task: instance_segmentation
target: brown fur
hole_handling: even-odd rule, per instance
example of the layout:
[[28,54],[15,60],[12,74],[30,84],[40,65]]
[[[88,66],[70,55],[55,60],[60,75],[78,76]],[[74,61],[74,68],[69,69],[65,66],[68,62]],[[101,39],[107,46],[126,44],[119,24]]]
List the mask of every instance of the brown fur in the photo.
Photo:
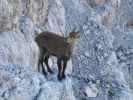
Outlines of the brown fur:
[[128,27],[133,27],[133,20],[129,20],[126,25]]
[[[71,32],[68,37],[62,37],[58,35],[57,35],[54,33],[46,31],[47,32],[43,32],[38,35],[35,39],[39,47],[40,51],[40,55],[38,63],[38,70],[40,70],[39,64],[40,65],[41,63],[42,67],[42,70],[45,75],[47,74],[43,65],[43,61],[44,61],[47,67],[48,71],[48,72],[52,73],[52,71],[49,66],[48,63],[49,56],[56,56],[57,58],[58,72],[58,79],[60,80],[64,78],[65,78],[65,71],[67,64],[67,62],[70,58],[71,57],[74,44],[79,35],[78,32]],[[63,62],[63,66],[62,64]]]

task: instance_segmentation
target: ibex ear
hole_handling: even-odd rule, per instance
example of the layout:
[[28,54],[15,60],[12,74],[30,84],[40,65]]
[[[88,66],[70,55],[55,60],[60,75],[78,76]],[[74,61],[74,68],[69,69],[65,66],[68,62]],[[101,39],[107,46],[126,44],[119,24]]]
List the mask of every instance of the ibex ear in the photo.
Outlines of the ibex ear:
[[80,38],[80,31],[78,31],[80,30],[76,31],[77,35],[77,38]]
[[72,31],[73,32],[79,33],[80,32],[78,28],[75,27]]
[[75,31],[76,33],[80,33],[80,32],[79,28],[76,28]]
[[73,29],[71,32],[75,32],[76,31],[76,27],[74,28]]
[[77,32],[76,30],[76,33],[80,33],[79,29]]

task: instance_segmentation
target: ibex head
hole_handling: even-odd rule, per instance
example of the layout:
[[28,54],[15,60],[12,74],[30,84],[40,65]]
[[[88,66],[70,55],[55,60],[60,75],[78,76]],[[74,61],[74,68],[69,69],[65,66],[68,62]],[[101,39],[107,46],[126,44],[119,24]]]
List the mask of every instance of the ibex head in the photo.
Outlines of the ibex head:
[[79,30],[78,32],[75,28],[69,33],[69,37],[71,38],[78,39],[80,36]]
[[78,30],[77,32],[75,29],[71,32],[70,31],[67,41],[69,43],[73,43],[71,44],[76,43],[74,42],[80,38],[80,34]]

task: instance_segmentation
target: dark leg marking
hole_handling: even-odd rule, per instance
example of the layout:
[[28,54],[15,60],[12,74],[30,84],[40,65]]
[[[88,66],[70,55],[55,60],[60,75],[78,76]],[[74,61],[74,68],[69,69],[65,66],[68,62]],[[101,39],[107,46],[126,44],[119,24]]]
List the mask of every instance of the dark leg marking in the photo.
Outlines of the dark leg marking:
[[46,71],[43,65],[43,61],[45,52],[44,50],[40,48],[40,54],[38,64],[38,70],[40,73],[40,65],[41,63],[42,70],[44,75],[47,75]]
[[65,72],[67,65],[67,60],[65,58],[63,61],[63,65],[62,74],[62,78],[63,78],[67,77],[65,76]]
[[57,60],[58,72],[58,77],[57,75],[58,80],[61,80],[61,70],[62,64],[61,66],[62,62],[62,59],[58,58]]

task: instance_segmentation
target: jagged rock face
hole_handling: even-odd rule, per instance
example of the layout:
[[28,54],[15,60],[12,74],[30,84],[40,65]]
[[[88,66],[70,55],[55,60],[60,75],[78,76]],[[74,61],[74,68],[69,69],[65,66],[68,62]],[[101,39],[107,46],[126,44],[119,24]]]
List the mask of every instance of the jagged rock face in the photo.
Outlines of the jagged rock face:
[[13,31],[19,30],[19,23],[20,25],[19,21],[23,15],[30,17],[34,24],[40,25],[41,26],[45,23],[48,11],[48,1],[46,0],[36,0],[38,1],[34,0],[35,1],[27,0],[20,0],[22,1],[14,0],[0,0],[0,5],[1,3],[0,10],[0,31],[7,31],[11,30],[9,31],[15,30]]
[[[0,0],[0,100],[8,99],[9,100],[133,100],[132,96],[133,86],[133,76],[132,72],[133,68],[132,57],[133,59],[132,50],[133,50],[132,45],[132,28],[128,27],[124,24],[133,19],[129,16],[123,16],[124,14],[131,15],[133,4],[130,0],[63,0]],[[53,75],[49,75],[45,77],[37,72],[37,66],[39,51],[34,39],[40,32],[48,30],[62,36],[66,36],[75,28],[80,31],[80,38],[74,49],[72,60],[72,64],[70,60],[67,69],[67,76],[66,80],[59,82],[56,77],[57,71],[57,66],[54,59],[53,64],[50,64],[55,73]],[[73,71],[71,70],[73,65]]]
[[57,81],[55,78],[55,76],[52,76],[51,79],[53,81],[47,80],[41,75],[34,72],[28,70],[28,68],[26,68],[26,69],[21,66],[15,65],[2,65],[4,66],[0,66],[1,71],[0,76],[0,82],[1,86],[0,91],[0,99],[3,100],[7,99],[8,100],[55,100],[53,99],[60,100],[75,100],[75,98],[73,95],[72,87],[72,83],[71,79],[68,79],[68,78],[62,82]]

